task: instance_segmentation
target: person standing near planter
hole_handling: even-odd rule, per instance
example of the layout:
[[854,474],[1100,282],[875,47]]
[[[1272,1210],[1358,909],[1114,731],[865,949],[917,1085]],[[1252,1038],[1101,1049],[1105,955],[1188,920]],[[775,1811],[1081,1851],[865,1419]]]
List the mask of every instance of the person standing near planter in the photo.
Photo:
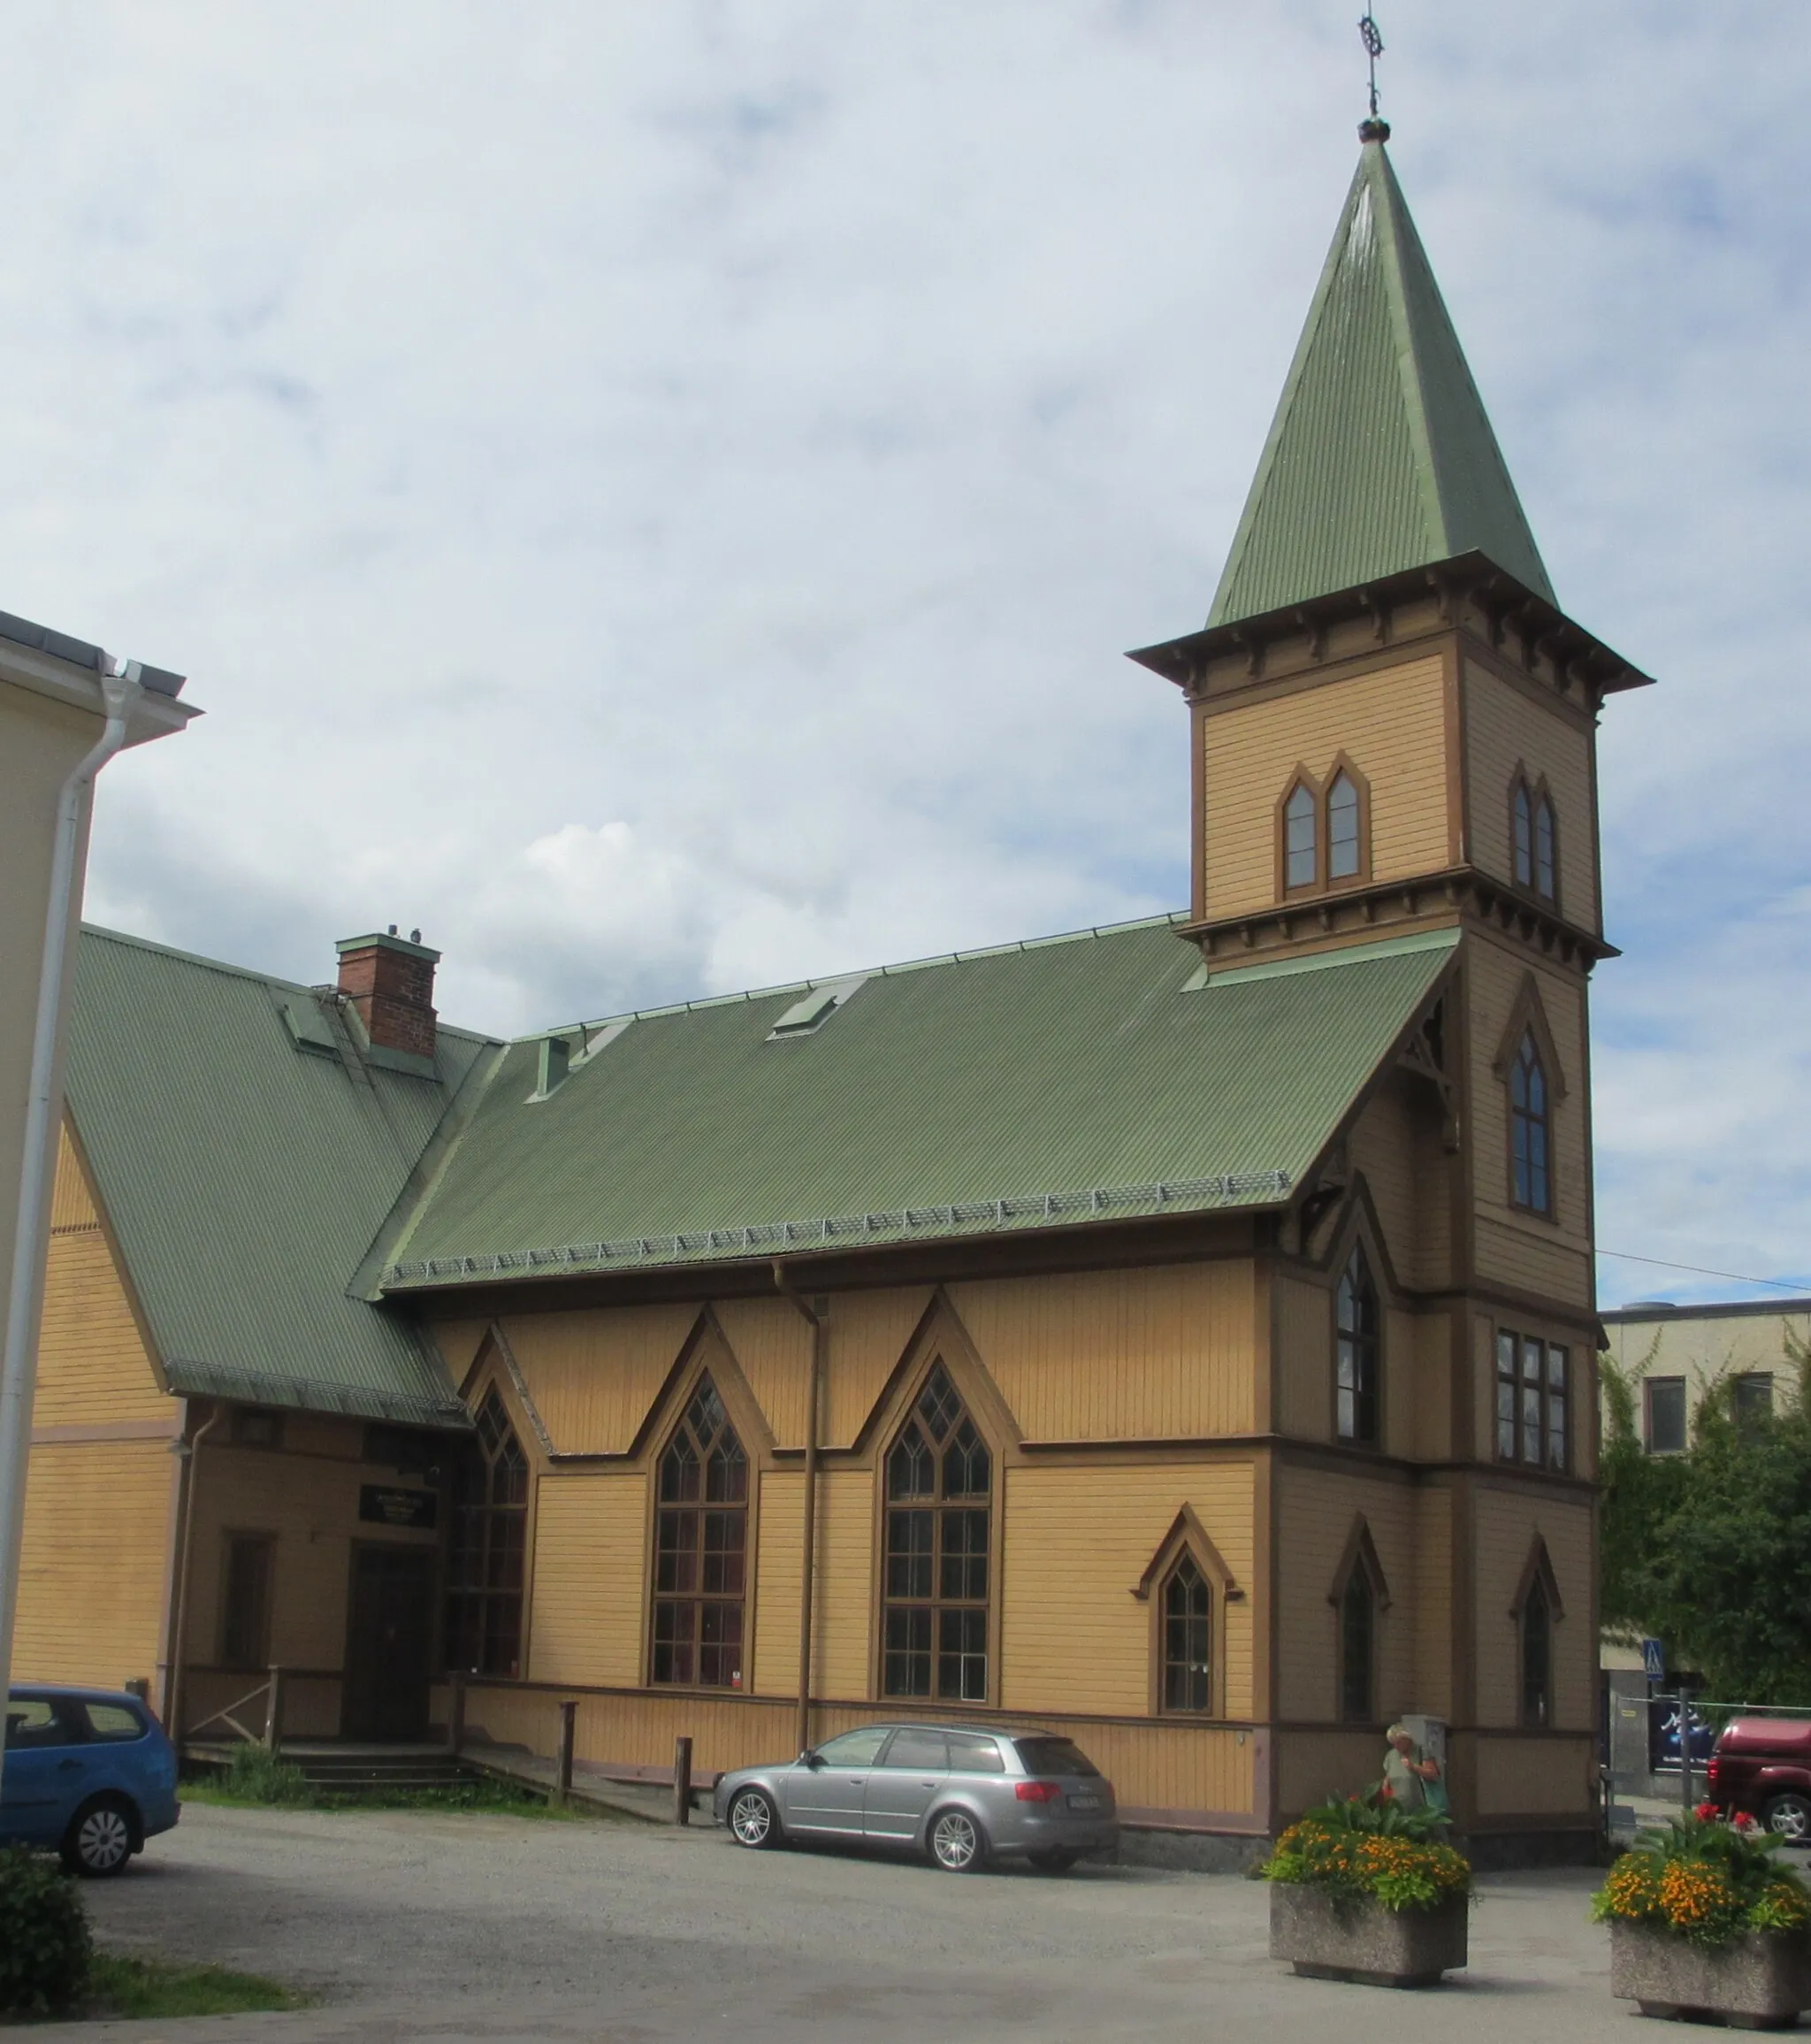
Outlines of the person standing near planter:
[[[1387,1730],[1387,1749],[1383,1764],[1382,1792],[1405,1811],[1433,1808],[1436,1799],[1428,1793],[1429,1785],[1439,1783],[1440,1772],[1438,1763],[1425,1756],[1407,1728],[1396,1722]],[[1439,1795],[1438,1803],[1444,1806],[1444,1794]]]

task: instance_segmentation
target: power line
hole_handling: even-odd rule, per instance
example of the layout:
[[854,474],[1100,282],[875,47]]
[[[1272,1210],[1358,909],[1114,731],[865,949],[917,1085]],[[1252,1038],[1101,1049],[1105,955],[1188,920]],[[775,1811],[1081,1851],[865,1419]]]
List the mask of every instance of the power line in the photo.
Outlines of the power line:
[[1665,1259],[1600,1249],[1595,1252],[1601,1256],[1699,1275],[1715,1276],[1731,1281],[1796,1292],[1803,1292],[1811,1289],[1807,1281],[1779,1281],[1676,1262]]

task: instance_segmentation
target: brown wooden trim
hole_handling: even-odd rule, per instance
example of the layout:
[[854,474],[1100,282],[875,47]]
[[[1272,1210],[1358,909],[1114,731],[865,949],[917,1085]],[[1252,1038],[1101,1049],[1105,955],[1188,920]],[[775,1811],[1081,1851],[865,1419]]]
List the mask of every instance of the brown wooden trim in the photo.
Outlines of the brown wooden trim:
[[1253,1812],[1174,1810],[1121,1805],[1117,1811],[1121,1828],[1175,1833],[1230,1834],[1243,1837],[1262,1838],[1269,1836],[1269,1825],[1260,1812],[1255,1820]]
[[33,1428],[30,1437],[31,1446],[157,1440],[176,1442],[182,1435],[182,1413],[177,1407],[167,1419],[57,1424]]
[[[296,1680],[340,1681],[344,1678],[344,1668],[323,1668],[294,1667],[285,1663],[283,1669],[285,1681]],[[208,1664],[191,1662],[186,1665],[185,1674],[237,1678],[264,1671],[217,1663]],[[444,1675],[431,1677],[431,1681],[444,1681]]]
[[[480,1376],[487,1349],[501,1359],[521,1412],[525,1415],[544,1459],[554,1452],[552,1436],[534,1399],[501,1321],[493,1321],[480,1344],[467,1378],[474,1380]],[[467,1401],[475,1412],[478,1398]]]
[[1575,731],[1588,734],[1595,730],[1597,714],[1586,701],[1561,694],[1553,684],[1532,674],[1521,663],[1505,659],[1486,636],[1467,624],[1461,624],[1456,638],[1461,658],[1476,664],[1530,702],[1570,725]]
[[1448,817],[1448,864],[1461,866],[1470,860],[1471,841],[1470,791],[1469,706],[1465,699],[1458,639],[1455,634],[1441,648]]
[[1191,702],[1188,710],[1190,749],[1191,846],[1191,916],[1204,920],[1207,914],[1207,819],[1206,730],[1204,711],[1199,704]]

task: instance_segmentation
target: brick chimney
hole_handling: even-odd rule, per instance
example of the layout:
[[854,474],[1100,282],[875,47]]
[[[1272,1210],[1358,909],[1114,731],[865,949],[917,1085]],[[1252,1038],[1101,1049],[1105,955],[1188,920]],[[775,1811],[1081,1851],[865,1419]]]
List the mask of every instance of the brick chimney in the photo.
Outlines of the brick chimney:
[[393,924],[386,932],[340,940],[338,991],[356,1008],[372,1045],[432,1059],[436,1042],[436,1012],[432,1004],[435,968],[441,953],[421,945],[418,929],[402,939]]

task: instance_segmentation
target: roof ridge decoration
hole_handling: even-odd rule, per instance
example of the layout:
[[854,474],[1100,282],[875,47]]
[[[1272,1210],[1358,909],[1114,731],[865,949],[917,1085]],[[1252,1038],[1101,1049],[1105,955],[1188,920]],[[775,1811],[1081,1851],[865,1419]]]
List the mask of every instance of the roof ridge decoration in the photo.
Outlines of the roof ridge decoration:
[[1381,137],[1365,141],[1210,613],[1209,627],[1237,622],[1476,549],[1549,603],[1557,601]]

